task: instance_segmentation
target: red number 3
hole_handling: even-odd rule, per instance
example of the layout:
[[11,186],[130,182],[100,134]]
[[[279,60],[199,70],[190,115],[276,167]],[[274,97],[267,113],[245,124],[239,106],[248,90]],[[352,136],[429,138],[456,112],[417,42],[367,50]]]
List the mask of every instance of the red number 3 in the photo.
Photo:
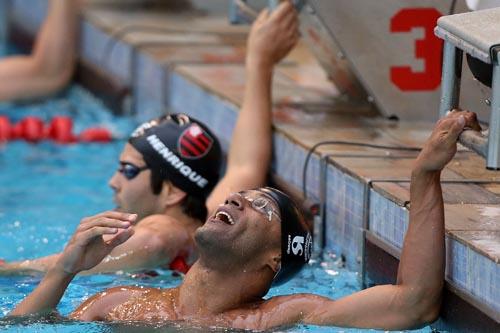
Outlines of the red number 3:
[[390,28],[390,32],[408,32],[415,28],[420,27],[425,29],[425,38],[415,42],[415,57],[418,59],[423,59],[425,68],[423,72],[414,72],[410,66],[395,66],[391,67],[390,72],[391,81],[399,88],[403,91],[412,91],[433,90],[439,87],[441,79],[441,68],[442,40],[438,38],[434,35],[434,29],[437,19],[441,16],[440,12],[433,8],[410,8],[401,10],[391,19]]

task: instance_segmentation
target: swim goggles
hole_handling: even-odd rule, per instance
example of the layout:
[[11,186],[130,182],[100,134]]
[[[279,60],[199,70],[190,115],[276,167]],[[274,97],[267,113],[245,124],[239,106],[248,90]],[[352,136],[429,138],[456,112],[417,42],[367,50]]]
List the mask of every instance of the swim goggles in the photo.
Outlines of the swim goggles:
[[269,222],[273,221],[272,220],[273,215],[277,217],[281,223],[281,219],[278,213],[273,208],[271,203],[271,199],[269,199],[264,196],[260,196],[256,198],[252,198],[241,193],[239,194],[246,200],[251,203],[251,207],[258,212],[266,216],[267,217]]
[[139,167],[131,163],[125,162],[120,162],[120,165],[117,171],[121,173],[127,180],[131,180],[136,177],[139,173],[150,168],[146,165],[142,167]]

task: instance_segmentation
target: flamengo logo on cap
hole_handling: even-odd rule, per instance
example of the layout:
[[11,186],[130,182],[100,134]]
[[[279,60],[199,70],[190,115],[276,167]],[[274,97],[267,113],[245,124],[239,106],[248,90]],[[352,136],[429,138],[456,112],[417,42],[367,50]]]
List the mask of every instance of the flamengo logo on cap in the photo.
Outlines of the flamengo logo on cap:
[[213,144],[213,140],[209,134],[205,131],[198,124],[194,123],[184,130],[184,131],[179,138],[178,143],[178,150],[183,158],[195,159],[200,158],[207,154]]
[[147,140],[154,150],[163,157],[166,162],[176,169],[183,175],[198,186],[198,187],[203,188],[208,184],[208,181],[200,175],[198,174],[182,161],[178,156],[165,146],[161,140],[155,135],[151,135],[147,137]]

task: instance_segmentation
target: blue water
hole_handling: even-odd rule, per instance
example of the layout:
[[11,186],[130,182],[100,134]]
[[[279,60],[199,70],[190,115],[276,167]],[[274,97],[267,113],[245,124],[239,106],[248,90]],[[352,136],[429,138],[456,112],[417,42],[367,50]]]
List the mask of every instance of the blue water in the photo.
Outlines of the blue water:
[[[8,261],[27,259],[51,254],[62,249],[82,217],[112,208],[112,192],[107,185],[107,181],[117,167],[117,160],[124,141],[116,141],[110,144],[62,145],[49,142],[34,144],[17,141],[0,146],[0,257]],[[28,115],[36,115],[47,121],[57,115],[68,115],[75,119],[75,133],[91,126],[107,126],[119,137],[125,137],[137,125],[129,119],[113,116],[102,104],[86,91],[77,86],[72,86],[59,97],[35,104],[18,105],[6,103],[0,105],[0,115],[8,115],[13,123]],[[39,283],[40,277],[24,276],[20,277],[0,277],[0,330],[8,332],[28,331],[37,332],[81,332],[134,331],[139,328],[113,324],[62,322],[56,324],[35,320],[29,323],[20,323],[8,318],[2,318]],[[359,290],[357,274],[341,268],[332,255],[323,260],[315,260],[294,279],[286,284],[271,290],[268,296],[305,292],[314,293],[334,298],[339,298]],[[183,279],[164,269],[156,278],[138,279],[126,274],[99,275],[76,278],[65,294],[58,308],[60,314],[67,315],[87,297],[106,288],[121,285],[142,285],[156,287],[170,287],[178,285]],[[356,332],[361,331],[310,326],[298,326],[284,331],[288,332]],[[155,327],[163,332],[176,332],[185,331],[186,327],[178,325]],[[191,332],[203,332],[207,329],[186,328]]]

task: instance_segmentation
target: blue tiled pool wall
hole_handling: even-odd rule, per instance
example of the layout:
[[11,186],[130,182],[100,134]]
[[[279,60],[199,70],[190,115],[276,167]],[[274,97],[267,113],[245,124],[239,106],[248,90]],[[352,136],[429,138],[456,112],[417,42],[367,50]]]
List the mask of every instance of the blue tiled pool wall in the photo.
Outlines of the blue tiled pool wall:
[[[4,45],[6,40],[7,35],[7,1],[5,0],[0,0],[0,48],[5,46]],[[0,49],[0,54],[1,56],[2,52]]]
[[454,260],[447,260],[446,273],[447,280],[459,288],[466,291],[470,294],[488,304],[498,313],[500,313],[500,265],[496,264],[488,258],[478,253],[471,248],[448,236],[446,240],[447,250],[447,259],[452,258]]
[[[285,135],[276,131],[273,136],[273,147],[274,151],[273,156],[273,172],[289,183],[297,188],[302,190],[303,186],[303,172],[304,162],[308,152],[307,150],[292,141]],[[318,202],[320,195],[320,163],[320,158],[316,155],[312,155],[308,167],[306,176],[307,178],[307,198],[314,202]]]
[[364,195],[364,184],[344,173],[332,165],[329,165],[327,169],[327,177],[326,182],[327,186],[326,219],[326,248],[331,251],[344,257],[348,268],[359,272],[361,270],[362,252],[362,246],[364,239],[363,229]]
[[15,22],[22,25],[24,29],[33,34],[37,32],[44,19],[46,15],[47,9],[47,1],[16,0],[0,0],[3,1],[8,2],[7,8],[10,21]]
[[[116,43],[111,57],[104,61],[104,51],[110,37],[100,30],[85,22],[82,29],[82,40],[81,51],[84,59],[110,72],[126,83],[133,85],[133,91],[137,93],[135,104],[137,110],[142,110],[136,116],[142,120],[155,116],[167,109],[177,112],[185,112],[205,122],[220,137],[223,147],[227,149],[237,115],[237,107],[231,103],[213,95],[169,68],[156,64],[148,57],[140,53],[135,55],[133,47],[121,42]],[[319,197],[321,181],[325,181],[327,189],[326,218],[326,249],[345,256],[347,268],[359,271],[361,266],[363,235],[363,213],[365,184],[339,170],[332,165],[328,166],[326,180],[320,180],[320,158],[316,155],[311,159],[308,175],[308,195],[316,201]],[[453,239],[447,238],[447,279],[462,290],[485,302],[498,311],[500,310],[500,266],[472,249]],[[408,211],[371,189],[370,193],[369,222],[368,229],[390,244],[400,249],[408,223]],[[302,188],[302,166],[307,151],[281,133],[275,132],[274,137],[274,156],[273,171],[286,181],[298,188]],[[19,15],[35,11],[27,10],[32,1],[26,0],[13,0],[13,7]],[[157,90],[160,85],[168,90]],[[43,17],[43,13],[38,12],[38,17]],[[132,65],[138,66],[132,71]]]
[[81,40],[80,45],[80,53],[83,58],[99,68],[111,74],[125,84],[131,85],[132,81],[132,61],[133,47],[119,40],[111,39],[113,38],[109,35],[85,20],[81,26],[80,35]]
[[402,249],[403,242],[405,233],[408,227],[409,219],[409,212],[407,208],[400,206],[386,198],[372,189],[370,191],[369,229],[373,233],[386,242],[398,249]]
[[175,72],[169,72],[167,75],[167,86],[170,88],[167,108],[173,111],[186,113],[200,120],[216,133],[224,150],[227,151],[237,117],[238,113],[238,108],[233,104],[220,98],[219,96],[212,94]]
[[134,93],[133,104],[131,108],[136,115],[137,120],[143,122],[155,117],[168,110],[166,109],[169,104],[169,95],[171,91],[169,84],[170,79],[170,71],[164,70],[160,64],[152,60],[147,54],[139,52],[134,52],[132,58],[132,63],[136,63],[131,69],[135,72],[132,76]]
[[[500,311],[500,266],[488,258],[480,254],[473,249],[463,244],[452,237],[446,236],[446,248],[447,252],[446,271],[446,279],[452,284],[473,297],[484,302],[497,311]],[[399,206],[372,189],[370,193],[370,210],[369,227],[370,231],[386,242],[400,250],[402,249],[405,234],[409,224],[409,211],[404,207]]]

